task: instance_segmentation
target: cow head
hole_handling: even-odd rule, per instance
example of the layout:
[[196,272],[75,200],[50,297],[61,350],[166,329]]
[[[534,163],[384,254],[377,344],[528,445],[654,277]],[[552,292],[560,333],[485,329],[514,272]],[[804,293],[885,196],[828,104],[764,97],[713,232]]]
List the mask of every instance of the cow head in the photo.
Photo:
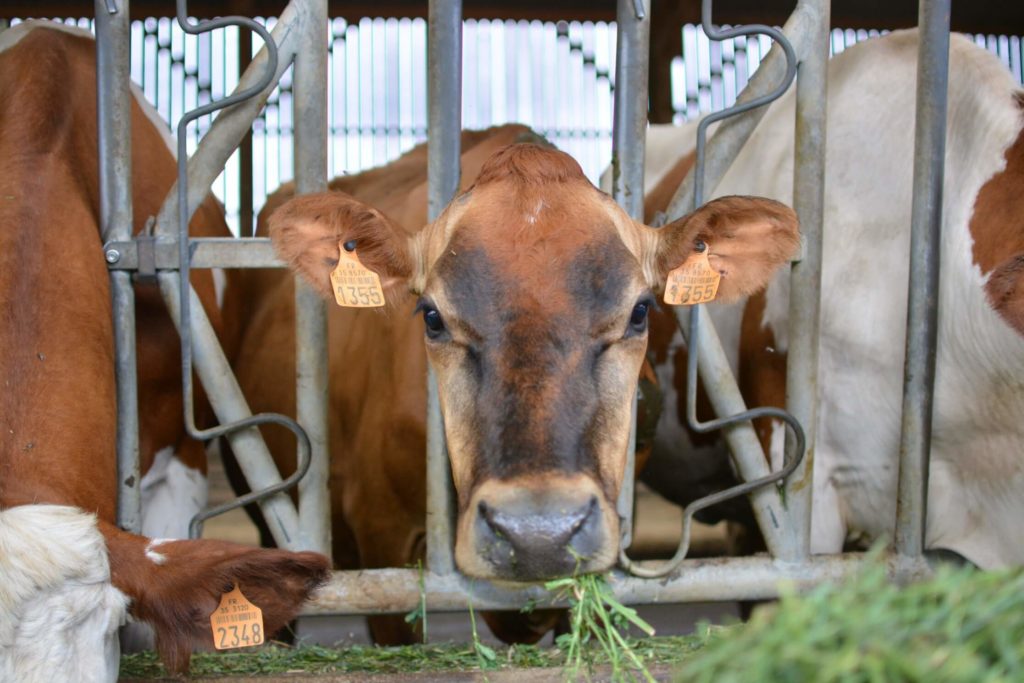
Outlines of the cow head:
[[329,276],[339,260],[339,244],[354,248],[362,264],[379,275],[389,299],[404,288],[418,296],[427,354],[436,372],[458,506],[456,562],[465,574],[488,579],[533,580],[610,568],[618,555],[619,523],[615,507],[624,473],[632,403],[647,342],[647,315],[669,272],[696,250],[709,249],[711,266],[722,274],[719,299],[733,299],[758,289],[793,252],[799,239],[793,211],[771,200],[730,196],[710,203],[689,216],[657,230],[631,220],[611,198],[592,187],[573,158],[550,148],[523,144],[506,147],[488,160],[472,188],[452,201],[435,221],[411,238],[380,212],[340,193],[297,197],[272,216],[270,232],[278,253],[328,298],[333,294]]

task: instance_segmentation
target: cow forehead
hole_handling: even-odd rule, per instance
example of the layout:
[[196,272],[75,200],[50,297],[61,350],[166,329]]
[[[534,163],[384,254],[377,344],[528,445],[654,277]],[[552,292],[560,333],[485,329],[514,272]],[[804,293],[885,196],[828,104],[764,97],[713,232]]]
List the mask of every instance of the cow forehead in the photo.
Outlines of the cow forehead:
[[516,191],[499,183],[474,190],[451,233],[447,248],[434,266],[434,276],[443,281],[447,297],[462,314],[473,318],[486,317],[483,307],[506,321],[520,314],[564,317],[572,313],[584,325],[615,314],[624,299],[635,296],[644,284],[638,261],[624,244],[614,223],[614,206],[586,182],[575,186]]

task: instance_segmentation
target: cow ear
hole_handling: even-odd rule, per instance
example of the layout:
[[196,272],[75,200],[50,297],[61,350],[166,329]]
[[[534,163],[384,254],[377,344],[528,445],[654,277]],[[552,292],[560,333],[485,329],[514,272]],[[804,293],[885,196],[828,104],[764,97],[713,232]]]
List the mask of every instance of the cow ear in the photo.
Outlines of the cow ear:
[[800,244],[798,221],[792,209],[776,201],[757,197],[729,196],[713,200],[690,214],[661,228],[655,243],[656,289],[662,290],[669,272],[685,263],[691,255],[707,250],[709,267],[721,275],[716,300],[726,302],[754,293],[765,286],[775,271],[795,254]]
[[274,211],[269,220],[269,234],[277,254],[314,287],[319,294],[329,300],[335,297],[330,275],[338,265],[342,247],[352,253],[364,267],[377,275],[388,299],[408,288],[413,272],[407,237],[402,229],[380,212],[342,192],[333,191],[295,197]]

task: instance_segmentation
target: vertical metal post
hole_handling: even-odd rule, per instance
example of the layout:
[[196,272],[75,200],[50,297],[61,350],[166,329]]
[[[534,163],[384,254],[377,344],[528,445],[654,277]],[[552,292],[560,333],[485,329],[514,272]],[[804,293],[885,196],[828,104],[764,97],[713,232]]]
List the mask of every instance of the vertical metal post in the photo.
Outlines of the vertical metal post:
[[[817,407],[817,382],[819,345],[820,295],[824,198],[828,43],[829,38],[830,0],[801,0],[808,15],[814,19],[798,70],[796,97],[794,188],[794,208],[799,217],[804,248],[803,258],[792,266],[789,312],[790,327],[786,387],[786,409],[802,424],[806,439],[806,454],[786,484],[786,500],[790,523],[794,530],[792,543],[785,546],[786,556],[779,558],[794,561],[806,559],[809,554]],[[793,449],[792,436],[787,430],[787,449]]]
[[[97,102],[100,185],[100,224],[103,241],[131,239],[133,225],[131,181],[131,95],[129,87],[130,71],[130,26],[128,0],[95,0],[97,62]],[[115,369],[118,417],[116,440],[118,485],[117,522],[123,529],[138,533],[141,529],[141,503],[134,291],[129,271],[112,271],[110,277],[115,349]]]
[[[462,0],[430,0],[428,13],[428,188],[428,220],[434,220],[454,196],[459,186],[462,84]],[[432,573],[448,573],[454,569],[452,520],[454,498],[436,380],[432,369],[428,369],[427,438],[427,564]]]
[[[299,520],[301,536],[309,549],[330,555],[331,547],[327,405],[328,401],[327,316],[325,303],[308,285],[296,279],[296,418],[309,437],[311,448],[311,465],[306,475],[299,483]],[[296,54],[294,66],[295,176],[296,194],[325,191],[327,187],[327,100],[327,0],[306,0],[300,28],[304,35]]]
[[[238,147],[239,153],[239,237],[253,237],[255,231],[253,197],[253,135],[251,127]],[[243,74],[252,61],[252,36],[251,32],[243,30],[238,32],[239,39],[238,70],[239,75]]]
[[[615,90],[612,140],[613,197],[633,219],[642,221],[644,209],[643,181],[645,141],[647,124],[650,26],[650,0],[618,0]],[[634,396],[625,472],[617,505],[621,525],[620,542],[624,548],[631,544],[633,508],[637,404]]]
[[950,1],[946,0],[919,0],[919,43],[913,199],[912,206],[906,349],[895,542],[897,553],[910,558],[921,558],[924,547],[929,457],[936,354],[938,290],[948,79]]

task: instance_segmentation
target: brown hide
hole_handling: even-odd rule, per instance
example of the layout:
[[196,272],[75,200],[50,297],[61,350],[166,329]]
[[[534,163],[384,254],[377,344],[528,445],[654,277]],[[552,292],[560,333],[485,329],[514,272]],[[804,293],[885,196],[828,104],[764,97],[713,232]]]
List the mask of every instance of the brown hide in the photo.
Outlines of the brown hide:
[[[279,626],[292,617],[312,588],[326,576],[326,560],[318,555],[263,551],[212,541],[169,543],[166,563],[159,567],[143,555],[148,539],[118,531],[114,526],[116,490],[115,426],[116,420],[110,294],[99,229],[95,46],[91,39],[38,27],[0,55],[0,80],[6,88],[0,106],[0,378],[4,382],[0,402],[0,508],[32,503],[68,504],[96,514],[108,545],[113,584],[132,598],[132,614],[154,626],[161,655],[173,671],[186,671],[192,646],[210,639],[197,625],[208,618],[215,597],[233,580],[245,581],[263,600],[266,620]],[[174,444],[189,466],[206,470],[202,446],[183,436],[178,337],[154,286],[136,286],[141,456],[143,471],[150,466],[155,450]],[[157,210],[175,179],[175,163],[162,135],[134,100],[131,107],[134,226],[136,233]],[[193,235],[228,235],[220,208],[208,198],[191,223]],[[209,271],[195,271],[192,281],[216,329],[222,327]]]

